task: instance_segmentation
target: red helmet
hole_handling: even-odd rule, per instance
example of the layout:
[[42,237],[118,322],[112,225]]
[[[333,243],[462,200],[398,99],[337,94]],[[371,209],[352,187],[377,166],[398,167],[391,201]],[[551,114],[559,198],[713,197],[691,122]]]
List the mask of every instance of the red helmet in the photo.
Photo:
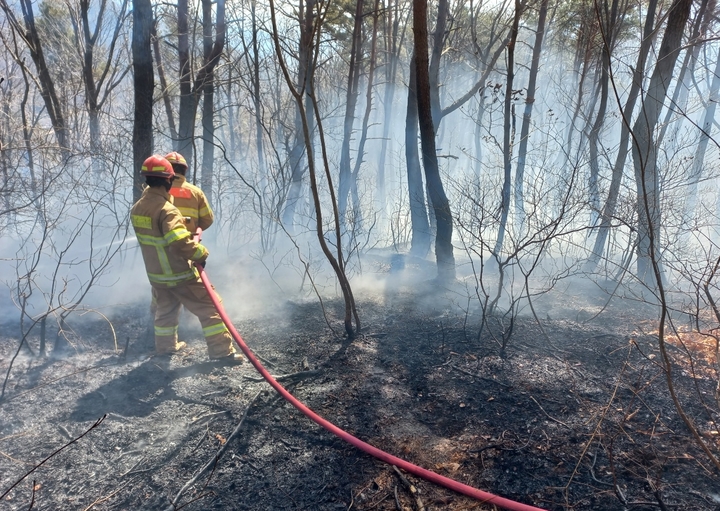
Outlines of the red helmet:
[[152,155],[144,161],[141,170],[141,175],[146,176],[154,176],[168,178],[174,177],[175,173],[169,161],[161,155]]
[[178,165],[184,167],[186,170],[188,166],[184,157],[180,153],[176,152],[170,152],[164,157],[173,165]]

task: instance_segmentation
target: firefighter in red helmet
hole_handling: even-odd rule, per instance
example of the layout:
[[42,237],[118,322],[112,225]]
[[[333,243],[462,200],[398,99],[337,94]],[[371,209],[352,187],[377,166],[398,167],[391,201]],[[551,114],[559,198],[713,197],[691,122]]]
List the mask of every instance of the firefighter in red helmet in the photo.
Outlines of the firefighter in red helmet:
[[177,341],[177,332],[181,305],[198,317],[202,326],[210,358],[231,363],[242,363],[243,357],[235,352],[231,336],[214,306],[192,262],[204,263],[208,256],[208,251],[204,246],[194,240],[186,227],[182,213],[173,204],[169,194],[175,174],[172,165],[165,157],[154,155],[145,160],[140,173],[145,177],[147,186],[141,197],[131,208],[131,221],[140,246],[148,278],[158,302],[154,317],[155,344],[157,352],[163,354],[173,353],[185,347],[186,343]]
[[175,178],[171,189],[169,192],[174,198],[174,204],[181,212],[185,218],[187,228],[191,233],[195,233],[198,226],[204,231],[212,225],[214,219],[214,215],[205,195],[201,189],[194,185],[187,182],[185,175],[188,167],[185,159],[179,152],[170,152],[165,157],[171,164],[175,173]]

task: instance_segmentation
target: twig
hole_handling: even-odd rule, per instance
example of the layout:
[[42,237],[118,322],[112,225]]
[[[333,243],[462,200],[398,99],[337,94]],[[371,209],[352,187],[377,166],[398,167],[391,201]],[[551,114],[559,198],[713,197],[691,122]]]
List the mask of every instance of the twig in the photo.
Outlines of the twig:
[[418,511],[425,511],[424,505],[418,494],[416,487],[405,477],[395,465],[393,465],[393,469],[396,474],[400,480],[403,484],[408,490],[414,498]]
[[530,397],[538,406],[545,415],[551,420],[569,429],[573,429],[565,423],[559,420],[554,418],[548,414],[535,398],[531,395]]
[[261,393],[262,392],[257,392],[246,408],[237,426],[222,446],[208,463],[200,469],[200,471],[181,488],[172,502],[172,507],[168,508],[168,511],[170,511],[177,508],[177,504],[182,496],[192,485],[196,483],[198,479],[208,471],[215,468],[218,462],[227,450],[232,441],[239,433],[249,410]]
[[483,377],[469,371],[463,369],[454,365],[451,365],[452,368],[458,371],[478,379],[489,382],[494,383],[509,389],[513,386],[498,381],[494,379],[490,378]]
[[197,416],[192,418],[191,423],[194,423],[207,418],[211,418],[215,416],[220,415],[228,414],[231,412],[228,410],[222,410],[224,411],[216,412],[210,412],[203,415]]
[[497,444],[492,444],[476,449],[472,449],[467,452],[472,453],[480,453],[486,450],[492,449],[496,448],[501,449],[503,448],[503,444],[499,443]]
[[125,477],[126,476],[133,472],[139,465],[145,461],[146,457],[144,455],[139,461],[128,470],[119,476],[119,478]]
[[0,402],[3,404],[16,399],[22,396],[31,392],[52,384],[63,379],[79,374],[90,371],[96,369],[111,367],[116,364],[103,364],[99,365],[93,366],[81,369],[73,372],[45,382],[27,390],[21,392],[10,397],[5,399],[0,398]]
[[613,484],[601,481],[596,478],[594,471],[594,467],[596,463],[597,453],[596,451],[593,455],[592,459],[592,463],[589,469],[592,479],[596,482],[603,485],[610,486],[614,486]]
[[[89,312],[97,314],[103,318],[108,324],[110,328],[112,334],[114,346],[115,353],[118,354],[118,346],[116,333],[112,323],[106,316],[97,310],[93,309],[85,309],[79,316],[83,316]],[[68,308],[64,307],[62,308],[67,311],[72,311]],[[126,344],[125,350],[127,350],[127,342]],[[77,311],[80,309],[71,309]],[[129,343],[129,336],[127,340]]]
[[[277,381],[284,381],[288,380],[299,379],[307,377],[314,376],[322,372],[319,370],[312,370],[308,371],[303,371],[277,376],[272,377]],[[259,382],[266,381],[261,377],[255,377],[245,376],[244,379],[255,382]]]
[[191,451],[190,450],[191,453],[198,449],[203,442],[208,435],[209,437],[209,430],[208,425],[206,425],[206,429],[200,437],[198,441]]
[[0,451],[0,456],[2,456],[16,463],[20,464],[31,465],[31,463],[25,462],[21,460],[14,458],[8,454],[2,451]]
[[137,479],[131,479],[109,494],[107,496],[99,498],[82,511],[88,511],[95,506],[110,499],[118,493],[125,487]]
[[65,437],[71,440],[72,440],[73,437],[72,436],[67,429],[62,425],[58,425],[58,428]]
[[204,394],[201,395],[201,398],[206,398],[214,396],[222,395],[226,395],[228,391],[224,390],[217,390],[219,391],[215,391]]
[[654,491],[654,496],[656,497],[659,506],[662,511],[669,511],[662,499],[659,488]]
[[121,357],[124,361],[127,357],[127,353],[129,345],[130,337],[126,337],[126,341],[122,356]]
[[394,493],[396,508],[399,511],[405,511],[399,500],[397,488],[397,484],[396,486],[395,484]]
[[569,487],[578,471],[580,465],[585,455],[599,432],[601,426],[610,407],[614,400],[622,381],[622,377],[629,363],[629,358],[631,353],[629,350],[628,356],[621,370],[611,396],[607,404],[603,409],[600,419],[591,435],[590,439],[586,442],[581,454],[564,488],[564,491],[566,495],[566,501],[569,501],[568,491]]
[[35,502],[36,488],[36,481],[37,480],[33,479],[32,486],[31,501],[28,510],[31,510],[33,507]]
[[101,424],[105,419],[107,415],[103,415],[87,430],[79,436],[72,440],[53,452],[18,480],[12,485],[0,496],[0,501],[11,492],[10,491],[26,478],[33,473],[49,460],[66,448],[75,443]]

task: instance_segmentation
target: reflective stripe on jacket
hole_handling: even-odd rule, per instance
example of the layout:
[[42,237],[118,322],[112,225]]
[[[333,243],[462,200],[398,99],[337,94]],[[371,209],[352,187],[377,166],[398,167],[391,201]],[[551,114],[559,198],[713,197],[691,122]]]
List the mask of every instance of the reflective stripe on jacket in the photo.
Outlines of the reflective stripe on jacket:
[[202,245],[194,241],[183,220],[183,215],[170,201],[170,197],[163,187],[149,187],[144,190],[141,198],[131,208],[131,221],[140,246],[148,277],[152,285],[170,287],[199,278],[198,273],[190,261],[204,261],[208,255],[207,249]]
[[212,210],[209,205],[205,195],[200,188],[187,182],[186,177],[180,174],[176,174],[172,187],[169,193],[173,196],[175,205],[186,219],[191,219],[185,223],[189,231],[194,234],[198,226],[204,231],[213,223],[214,215]]

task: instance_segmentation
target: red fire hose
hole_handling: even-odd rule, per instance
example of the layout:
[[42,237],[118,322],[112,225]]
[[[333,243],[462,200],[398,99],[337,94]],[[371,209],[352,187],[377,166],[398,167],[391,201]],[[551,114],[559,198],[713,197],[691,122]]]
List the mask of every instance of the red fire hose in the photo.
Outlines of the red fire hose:
[[[350,444],[382,461],[400,468],[417,476],[483,502],[490,504],[512,511],[546,511],[540,508],[517,502],[482,491],[418,466],[387,453],[351,435],[318,415],[298,400],[273,378],[257,359],[245,343],[231,322],[217,296],[202,266],[196,264],[200,277],[221,317],[239,347],[256,369],[277,392],[311,420]],[[194,238],[199,239],[201,234],[201,229],[199,228]]]

